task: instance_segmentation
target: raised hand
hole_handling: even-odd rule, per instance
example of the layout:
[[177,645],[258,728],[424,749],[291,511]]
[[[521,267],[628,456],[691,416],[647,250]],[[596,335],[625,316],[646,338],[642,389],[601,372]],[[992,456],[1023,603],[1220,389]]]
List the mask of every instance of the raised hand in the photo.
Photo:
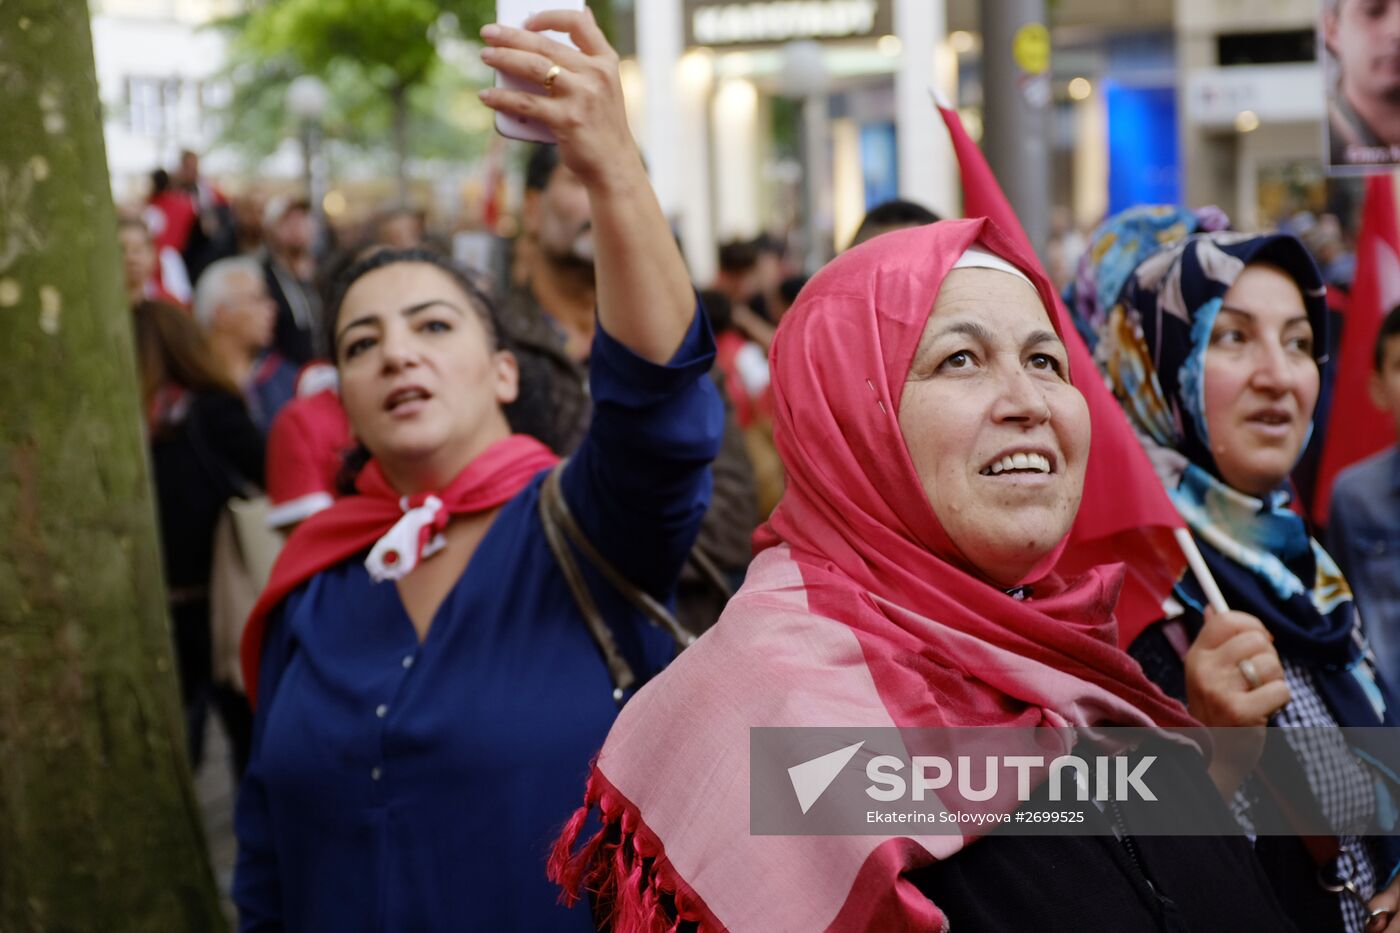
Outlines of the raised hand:
[[[562,160],[586,186],[606,188],[619,184],[645,183],[645,172],[628,126],[616,55],[588,9],[583,12],[549,11],[532,16],[524,30],[489,24],[480,33],[489,46],[482,53],[482,61],[501,72],[546,89],[545,95],[504,88],[491,88],[481,92],[482,101],[493,110],[540,122],[555,134]],[[540,34],[543,30],[567,33],[577,45],[577,50]]]
[[[546,88],[547,96],[493,87],[481,93],[483,102],[494,110],[537,121],[554,132],[563,165],[587,188],[591,205],[596,256],[598,315],[603,330],[641,356],[655,363],[667,363],[678,349],[694,319],[696,299],[686,265],[648,179],[626,118],[617,58],[590,12],[549,11],[533,16],[522,30],[492,24],[481,31],[490,48],[483,51],[483,61],[506,74]],[[578,46],[577,50],[538,34],[550,30],[567,33]]]

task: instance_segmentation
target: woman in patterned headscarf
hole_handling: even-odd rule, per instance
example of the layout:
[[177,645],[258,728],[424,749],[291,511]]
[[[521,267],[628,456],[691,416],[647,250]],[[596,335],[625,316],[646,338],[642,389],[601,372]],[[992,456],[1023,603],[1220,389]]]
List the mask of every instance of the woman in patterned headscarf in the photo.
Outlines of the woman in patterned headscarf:
[[[1254,235],[1228,231],[1219,213],[1186,214],[1168,207],[1137,208],[1109,220],[1095,234],[1071,298],[1081,329],[1095,337],[1097,360],[1196,540],[1232,612],[1213,613],[1199,582],[1189,574],[1176,588],[1177,613],[1140,631],[1120,634],[1148,675],[1207,726],[1361,727],[1393,724],[1343,576],[1290,506],[1289,477],[1311,434],[1326,340],[1326,306],[1320,273],[1300,242],[1288,235]],[[1326,773],[1306,768],[1317,811],[1336,836],[1258,836],[1256,849],[1281,898],[1304,930],[1390,930],[1400,893],[1395,877],[1400,851],[1387,836],[1371,840],[1356,836],[1392,810],[1396,762],[1370,748],[1334,756]],[[1211,775],[1247,827],[1261,825],[1280,812],[1297,814],[1275,801],[1255,767],[1266,760],[1272,773],[1325,757],[1296,738],[1270,729],[1238,754],[1217,757]]]

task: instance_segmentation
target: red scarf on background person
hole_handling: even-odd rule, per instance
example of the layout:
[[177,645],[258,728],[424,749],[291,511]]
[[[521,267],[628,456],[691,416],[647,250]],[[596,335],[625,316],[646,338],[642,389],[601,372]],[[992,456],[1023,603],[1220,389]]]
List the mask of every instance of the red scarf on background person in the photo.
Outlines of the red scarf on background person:
[[[1183,706],[1163,694],[1118,647],[1113,613],[1122,567],[1098,568],[1066,582],[1052,572],[1063,543],[1026,578],[1035,585],[1032,599],[1018,600],[980,578],[941,527],[913,465],[897,420],[905,379],[944,277],[974,243],[1010,261],[1031,279],[1047,309],[1053,307],[1051,287],[1036,265],[987,219],[944,222],[882,236],[837,258],[814,277],[780,325],[771,353],[777,447],[787,470],[787,493],[755,539],[759,554],[718,624],[627,704],[599,756],[581,808],[566,826],[549,863],[549,874],[573,897],[581,887],[595,893],[618,931],[661,931],[680,918],[704,930],[943,930],[947,919],[905,876],[910,870],[953,855],[976,836],[766,836],[750,832],[750,730],[755,727],[1194,726]],[[574,844],[592,806],[600,810],[605,827],[575,853]],[[1076,379],[1098,379],[1097,371],[1075,369]]]
[[419,505],[431,494],[443,502],[444,519],[476,513],[503,505],[524,489],[538,473],[555,465],[559,459],[543,444],[527,435],[513,435],[494,444],[477,456],[445,489],[404,497],[388,483],[375,461],[368,463],[356,480],[357,494],[339,499],[333,505],[303,522],[289,538],[274,565],[269,583],[252,610],[241,642],[241,659],[249,703],[256,705],[256,693],[263,638],[269,613],[302,584],[318,574],[371,547],[398,523],[408,509]]

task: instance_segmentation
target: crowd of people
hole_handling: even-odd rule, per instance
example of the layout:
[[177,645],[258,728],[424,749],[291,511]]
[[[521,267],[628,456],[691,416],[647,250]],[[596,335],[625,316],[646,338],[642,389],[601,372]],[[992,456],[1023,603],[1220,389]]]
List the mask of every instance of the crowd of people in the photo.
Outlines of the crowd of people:
[[[256,238],[189,152],[117,228],[134,328],[190,755],[199,764],[210,710],[224,723],[238,776],[236,901],[242,930],[735,930],[1042,929],[1400,931],[1400,843],[1373,832],[1400,804],[1400,762],[1388,749],[1342,747],[1325,775],[1310,771],[1298,734],[1396,723],[1390,683],[1400,684],[1400,464],[1394,448],[1341,474],[1324,546],[1299,512],[1293,478],[1322,410],[1340,256],[1322,255],[1320,234],[1235,232],[1221,212],[1146,205],[1107,219],[1087,238],[1060,238],[1051,275],[991,219],[945,220],[905,200],[874,208],[845,252],[806,280],[770,236],[721,246],[716,281],[697,291],[627,127],[616,56],[589,13],[554,13],[483,31],[485,64],[550,91],[486,90],[487,107],[546,126],[558,141],[530,150],[518,234],[491,269],[464,270],[430,244],[419,215],[399,207],[334,245],[307,200],[270,197],[256,218]],[[1081,804],[1092,832],[1054,836],[755,836],[748,825],[750,728],[821,726],[1274,727],[1229,750],[1162,753],[1198,808],[1239,824],[1236,837],[1133,836],[1109,809]],[[1085,388],[1106,382],[1205,561],[1180,577],[1159,617],[1127,628],[1114,616],[1122,565],[1066,571],[1094,433]],[[1400,421],[1400,308],[1386,316],[1375,348],[1372,395]],[[1308,813],[1335,831],[1259,834],[1260,825],[1308,825],[1264,774],[1264,763],[1305,774]],[[1070,343],[1084,339],[1098,367],[1071,362]],[[253,527],[231,506],[264,500]]]

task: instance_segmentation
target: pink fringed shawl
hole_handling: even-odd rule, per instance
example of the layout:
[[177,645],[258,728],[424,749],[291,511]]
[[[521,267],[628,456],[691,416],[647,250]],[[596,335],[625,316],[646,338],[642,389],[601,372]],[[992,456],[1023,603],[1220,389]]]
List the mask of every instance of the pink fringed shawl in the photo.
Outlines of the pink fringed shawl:
[[[753,836],[749,830],[749,729],[761,726],[936,726],[1193,725],[1182,706],[1163,695],[1117,647],[1112,613],[1122,569],[1098,569],[1066,583],[1052,572],[1059,550],[1034,571],[1035,598],[1018,602],[977,576],[942,530],[914,471],[896,421],[902,386],[941,281],[959,256],[976,242],[1026,271],[1050,307],[1049,285],[988,220],[947,221],[882,237],[837,259],[814,278],[781,326],[773,351],[777,444],[788,471],[788,492],[756,541],[761,551],[719,624],[625,707],[598,758],[582,807],[564,828],[548,867],[569,901],[588,889],[616,932],[662,931],[689,920],[704,930],[943,930],[946,918],[905,876],[909,870],[955,854],[972,836]],[[575,849],[589,809],[600,810],[605,829]]]

